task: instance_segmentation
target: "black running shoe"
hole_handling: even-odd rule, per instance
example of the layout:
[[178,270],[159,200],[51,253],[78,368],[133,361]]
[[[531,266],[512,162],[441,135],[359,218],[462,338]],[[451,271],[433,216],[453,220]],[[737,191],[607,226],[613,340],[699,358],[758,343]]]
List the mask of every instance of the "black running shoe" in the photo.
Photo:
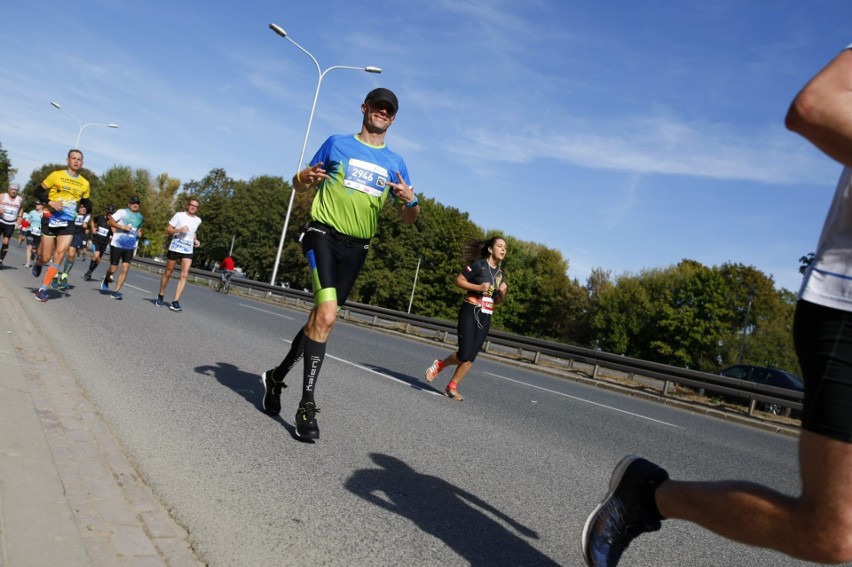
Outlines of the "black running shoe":
[[316,414],[320,412],[313,402],[309,402],[299,406],[295,418],[295,425],[296,435],[301,438],[314,440],[319,439],[319,429],[316,420]]
[[582,544],[585,561],[589,567],[616,567],[623,552],[634,538],[642,534],[659,530],[661,526],[659,518],[654,517],[642,506],[643,498],[653,498],[653,491],[669,477],[666,471],[653,463],[637,456],[627,456],[619,462],[614,471],[609,486],[609,492],[587,519],[582,534]]
[[264,388],[264,395],[262,403],[264,412],[272,416],[278,416],[281,410],[280,395],[282,389],[288,386],[283,382],[276,382],[273,377],[274,369],[266,371],[262,374],[260,380]]

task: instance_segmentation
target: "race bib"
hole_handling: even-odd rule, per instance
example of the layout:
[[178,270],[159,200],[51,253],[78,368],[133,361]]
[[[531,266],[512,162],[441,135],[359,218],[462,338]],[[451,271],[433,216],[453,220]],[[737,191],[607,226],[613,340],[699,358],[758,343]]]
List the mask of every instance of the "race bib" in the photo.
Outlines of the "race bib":
[[191,254],[193,251],[193,242],[182,238],[176,238],[173,238],[170,246],[170,250],[174,252],[185,254]]
[[61,220],[55,216],[51,216],[47,225],[52,228],[60,228],[68,226],[68,220]]
[[14,221],[17,217],[18,209],[14,208],[4,208],[3,213],[3,220],[8,221]]
[[34,236],[39,236],[43,233],[41,233],[40,224],[32,224],[30,230],[30,234]]
[[109,234],[109,229],[105,227],[98,227],[96,232],[98,236],[107,237]]
[[77,215],[77,216],[74,221],[74,224],[78,226],[82,226],[84,224],[85,216],[83,215]]
[[56,210],[54,210],[51,215],[51,219],[57,218],[66,223],[63,225],[55,225],[51,224],[50,226],[67,226],[68,222],[76,219],[78,215],[76,202],[73,201],[69,202],[61,202],[63,208]]
[[138,239],[136,232],[135,231],[132,233],[126,233],[120,234],[116,236],[113,243],[117,248],[126,249],[133,249],[137,247]]
[[386,169],[375,164],[354,158],[349,161],[343,183],[345,187],[367,194],[374,197],[381,197],[384,193],[385,187],[388,180],[388,173]]
[[494,306],[493,298],[489,296],[483,296],[481,299],[481,309],[482,313],[491,315],[493,312],[493,304]]

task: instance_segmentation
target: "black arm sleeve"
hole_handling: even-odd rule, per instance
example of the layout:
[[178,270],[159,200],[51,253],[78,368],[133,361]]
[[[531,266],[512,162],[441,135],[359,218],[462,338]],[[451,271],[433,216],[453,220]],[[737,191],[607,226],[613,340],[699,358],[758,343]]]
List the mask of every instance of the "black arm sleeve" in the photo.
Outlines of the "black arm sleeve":
[[46,204],[49,200],[49,194],[48,190],[44,188],[42,184],[38,184],[35,190],[35,195],[38,201]]

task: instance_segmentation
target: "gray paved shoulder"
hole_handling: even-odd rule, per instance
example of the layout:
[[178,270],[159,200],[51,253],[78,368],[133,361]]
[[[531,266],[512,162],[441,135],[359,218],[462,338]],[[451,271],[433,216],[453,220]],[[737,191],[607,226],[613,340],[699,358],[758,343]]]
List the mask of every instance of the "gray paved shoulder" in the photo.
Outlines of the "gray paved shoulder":
[[175,523],[132,466],[121,447],[77,383],[72,372],[56,354],[50,339],[40,332],[0,278],[0,452],[0,567],[59,565],[69,567],[131,565],[184,567],[202,565],[189,546],[187,532]]

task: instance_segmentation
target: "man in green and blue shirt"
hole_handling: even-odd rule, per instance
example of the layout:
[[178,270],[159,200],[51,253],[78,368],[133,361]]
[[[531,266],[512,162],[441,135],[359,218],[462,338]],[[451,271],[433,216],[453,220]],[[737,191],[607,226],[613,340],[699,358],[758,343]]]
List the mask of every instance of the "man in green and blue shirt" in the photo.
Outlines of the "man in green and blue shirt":
[[304,357],[302,397],[296,415],[296,435],[305,439],[319,439],[319,430],[316,423],[315,385],[324,359],[326,342],[336,320],[338,308],[343,305],[367,256],[370,240],[376,232],[380,210],[391,196],[405,223],[410,224],[417,220],[420,210],[404,160],[384,144],[387,129],[394,121],[399,107],[397,97],[389,89],[377,88],[370,92],[361,106],[363,117],[361,131],[356,134],[332,136],[325,141],[307,166],[292,178],[294,191],[303,192],[316,188],[317,192],[311,207],[311,217],[302,239],[302,246],[310,267],[313,285],[314,305],[307,322],[294,339],[287,355],[278,366],[263,373],[261,379],[265,392],[262,408],[270,415],[278,415],[280,411],[280,394],[286,374],[299,359]]

